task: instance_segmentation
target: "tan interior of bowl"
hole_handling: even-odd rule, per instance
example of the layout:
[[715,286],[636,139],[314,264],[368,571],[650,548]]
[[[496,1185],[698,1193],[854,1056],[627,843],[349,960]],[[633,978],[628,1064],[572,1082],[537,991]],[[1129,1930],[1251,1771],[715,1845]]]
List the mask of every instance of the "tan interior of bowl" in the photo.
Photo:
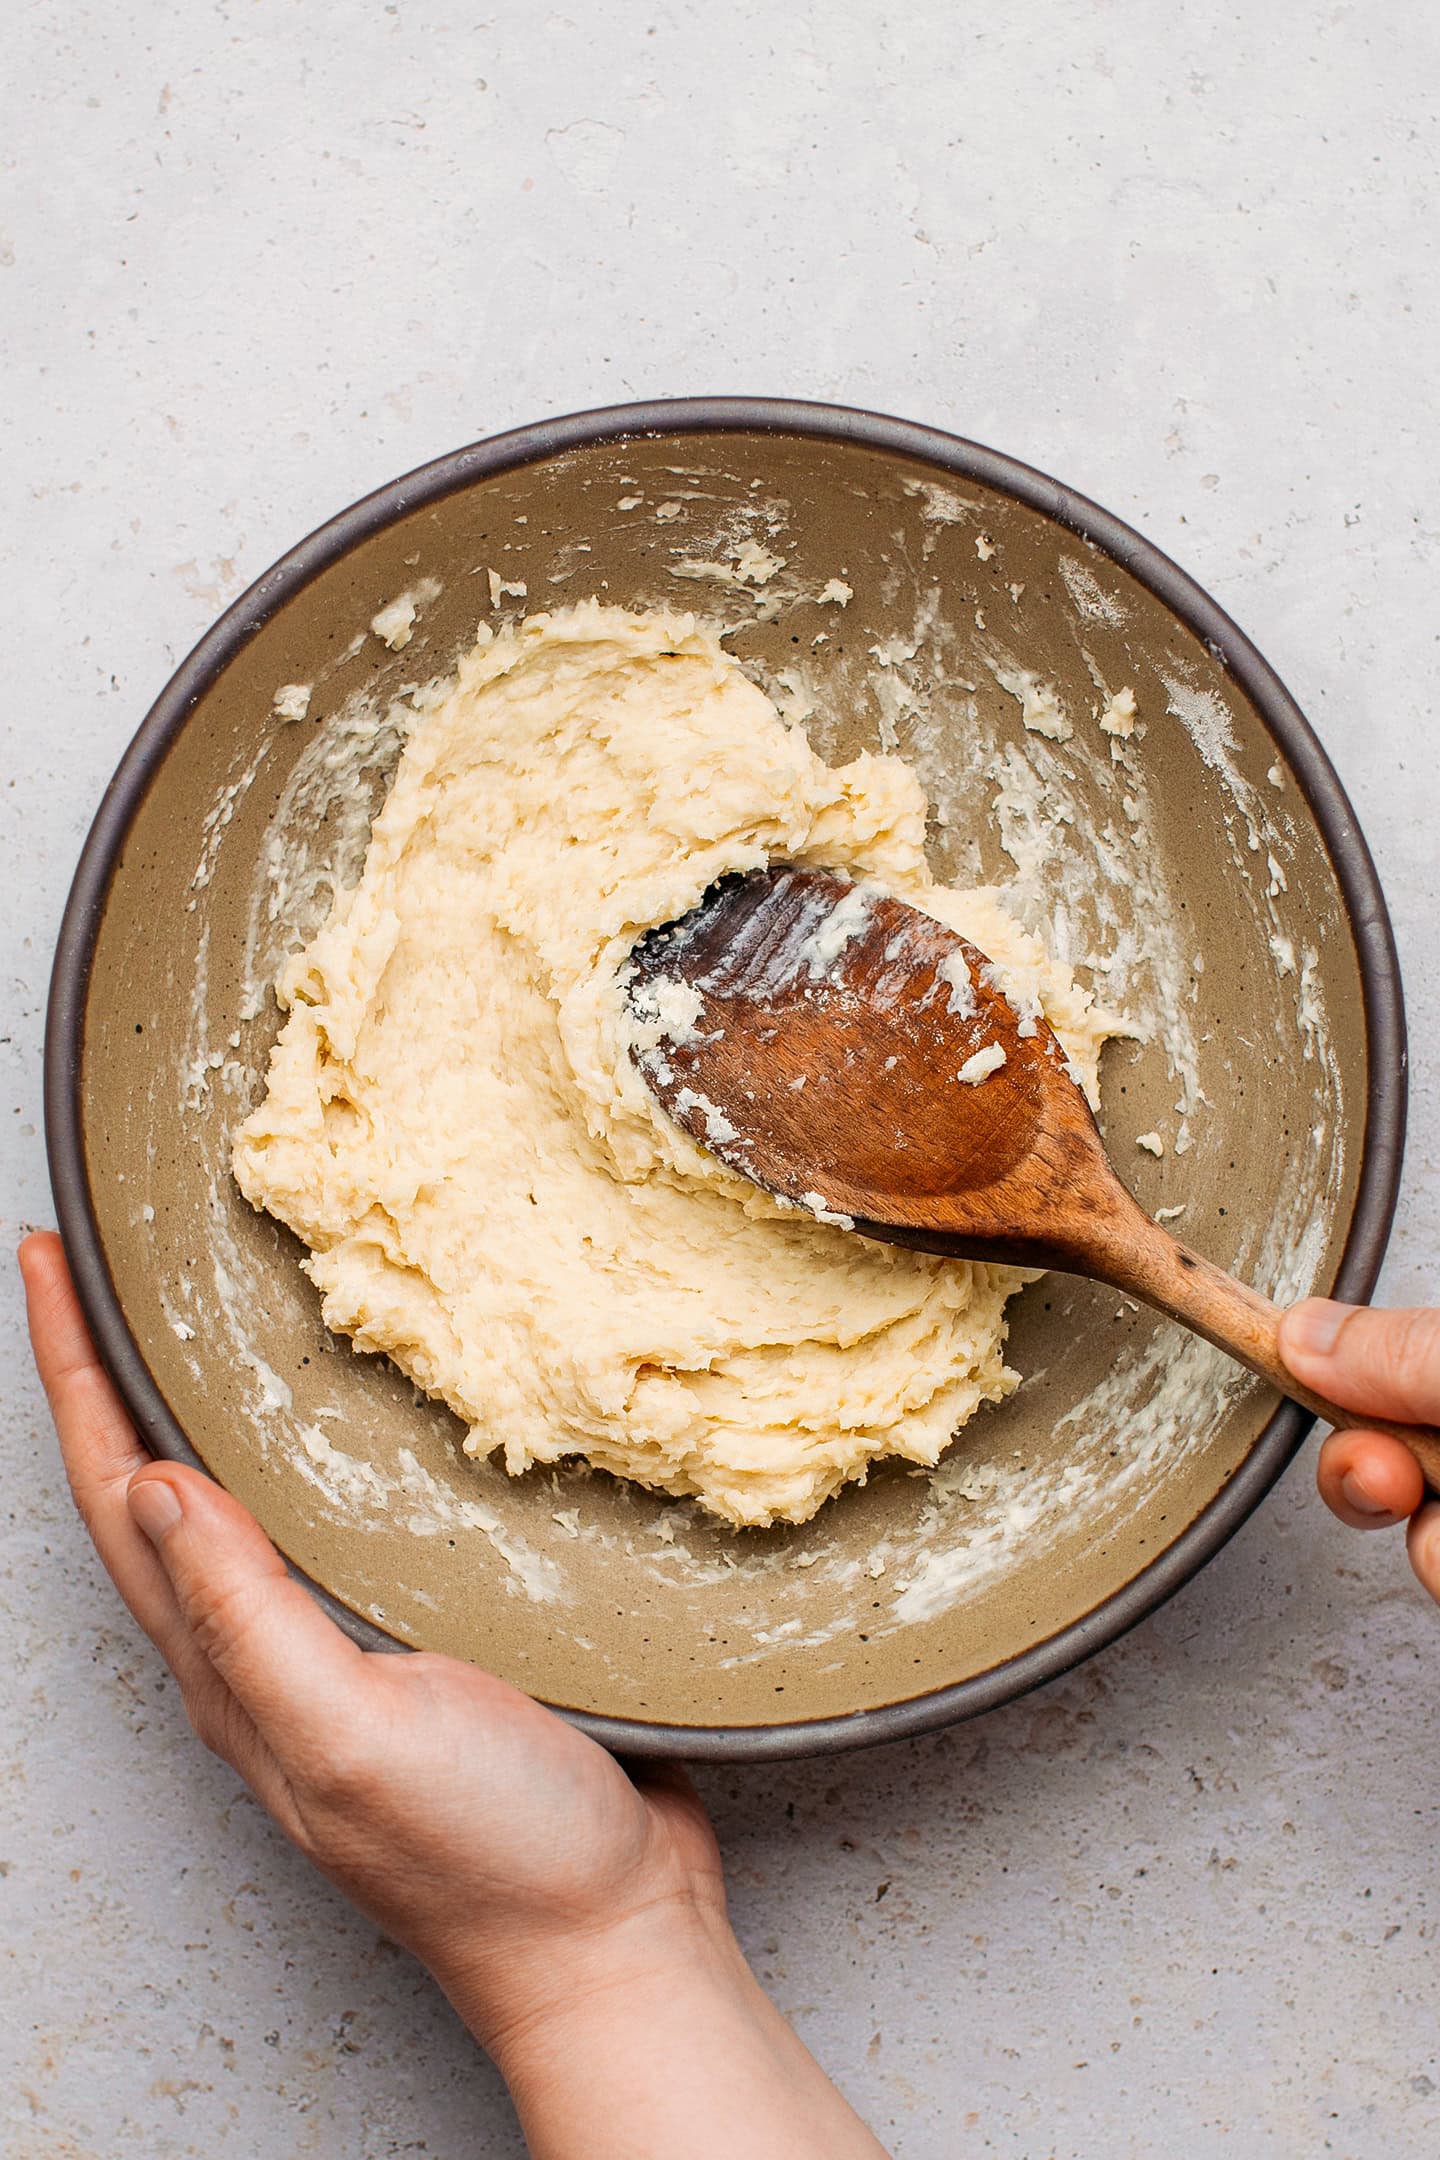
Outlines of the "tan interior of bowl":
[[[932,795],[936,863],[961,881],[994,880],[1151,1033],[1107,1052],[1103,1120],[1115,1162],[1146,1206],[1175,1207],[1186,1240],[1285,1298],[1332,1280],[1354,1201],[1363,1130],[1367,1054],[1357,960],[1332,864],[1273,742],[1218,660],[1126,571],[1032,508],[944,472],[852,444],[759,433],[641,439],[587,448],[490,478],[403,517],[320,575],[257,633],[192,712],[137,814],[104,909],[89,998],[83,1070],[85,1149],[104,1248],[134,1337],[194,1449],[310,1576],[399,1639],[474,1659],[551,1702],[618,1717],[683,1724],[759,1725],[837,1715],[913,1698],[999,1665],[1089,1612],[1157,1558],[1236,1471],[1274,1404],[1216,1354],[1100,1288],[1050,1277],[1012,1306],[1011,1361],[1026,1378],[1013,1400],[970,1425],[937,1476],[884,1469],[800,1529],[737,1536],[680,1504],[580,1471],[518,1479],[460,1456],[460,1427],[385,1364],[326,1334],[291,1236],[247,1207],[227,1176],[230,1133],[258,1094],[279,1016],[266,987],[282,955],[324,916],[332,880],[352,878],[398,745],[389,704],[444,673],[495,610],[488,571],[528,594],[499,596],[506,614],[586,598],[693,608],[733,625],[732,649],[799,712],[827,755],[883,745],[912,759]],[[1018,670],[1055,691],[1074,731],[1061,742],[1025,729]],[[367,626],[404,590],[420,594],[413,642],[393,653]],[[759,587],[683,565],[733,565],[749,539],[784,563]],[[1128,744],[1100,732],[1096,711],[1128,685],[1140,723]],[[276,690],[311,685],[308,717],[279,719]]]

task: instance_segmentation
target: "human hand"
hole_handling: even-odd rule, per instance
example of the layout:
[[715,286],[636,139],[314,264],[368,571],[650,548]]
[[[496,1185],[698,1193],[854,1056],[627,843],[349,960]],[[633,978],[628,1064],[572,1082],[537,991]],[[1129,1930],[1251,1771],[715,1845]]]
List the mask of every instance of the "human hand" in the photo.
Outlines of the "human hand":
[[102,1559],[134,1616],[177,1674],[190,1720],[204,1743],[231,1764],[294,1842],[371,1917],[422,1959],[493,2044],[507,2019],[529,2002],[561,1939],[600,1940],[612,1933],[642,1943],[648,1925],[723,1926],[724,1900],[718,1852],[693,1788],[678,1771],[632,1779],[604,1750],[503,1682],[451,1658],[363,1653],[321,1612],[241,1505],[198,1471],[151,1461],[94,1355],[56,1237],[37,1236],[21,1248],[34,1344],[75,1499]]
[[1407,1546],[1414,1571],[1431,1596],[1440,1601],[1440,1500],[1426,1499],[1425,1481],[1414,1457],[1399,1439],[1365,1429],[1364,1413],[1405,1422],[1440,1424],[1440,1308],[1376,1310],[1312,1298],[1291,1309],[1281,1323],[1280,1348],[1286,1365],[1303,1383],[1357,1413],[1356,1427],[1332,1433],[1322,1446],[1316,1475],[1321,1495],[1340,1520],[1355,1528],[1386,1528],[1408,1518]]
[[[191,1722],[206,1745],[231,1764],[298,1847],[363,1910],[426,1963],[507,2076],[536,2156],[733,2152],[875,2156],[880,2150],[753,1981],[727,1922],[719,1853],[693,1786],[678,1768],[628,1773],[599,1746],[505,1683],[453,1658],[362,1652],[325,1616],[242,1506],[200,1472],[149,1458],[90,1344],[57,1236],[39,1233],[20,1247],[33,1343],[77,1507],[126,1604],[176,1674]],[[613,2092],[612,2126],[595,2142],[608,2086]]]

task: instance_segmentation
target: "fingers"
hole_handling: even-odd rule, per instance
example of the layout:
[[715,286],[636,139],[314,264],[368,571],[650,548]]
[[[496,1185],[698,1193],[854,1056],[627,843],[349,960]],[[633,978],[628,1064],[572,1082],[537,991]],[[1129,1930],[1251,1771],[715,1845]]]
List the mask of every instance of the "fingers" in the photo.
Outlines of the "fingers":
[[72,1494],[100,1557],[137,1621],[175,1667],[183,1656],[184,1632],[177,1602],[153,1549],[130,1519],[125,1496],[132,1475],[150,1461],[96,1355],[72,1286],[60,1241],[54,1233],[38,1233],[24,1240],[19,1253],[35,1360],[49,1399]]
[[1322,1496],[1339,1519],[1355,1528],[1387,1528],[1408,1517],[1407,1547],[1415,1575],[1430,1596],[1440,1603],[1440,1499],[1423,1503],[1426,1489],[1418,1464],[1401,1442],[1381,1434],[1357,1430],[1330,1435],[1321,1449],[1316,1479]]
[[259,1724],[269,1715],[292,1722],[352,1677],[362,1657],[291,1577],[269,1540],[240,1505],[198,1472],[150,1461],[91,1345],[57,1236],[41,1234],[26,1240],[21,1256],[37,1364],[49,1395],[71,1484],[98,1551],[137,1617],[186,1683],[193,1681],[196,1654],[203,1657]]
[[253,1518],[228,1494],[197,1471],[170,1464],[151,1464],[132,1479],[128,1489],[128,1511],[159,1557],[189,1634],[282,1763],[308,1757],[318,1737],[334,1731],[365,1664],[364,1654],[325,1616],[307,1591],[288,1574],[283,1560]]
[[38,1233],[24,1240],[19,1256],[35,1359],[50,1402],[71,1491],[99,1556],[135,1619],[155,1644],[179,1681],[189,1718],[205,1744],[229,1761],[273,1808],[277,1776],[263,1741],[197,1643],[154,1545],[133,1518],[127,1499],[132,1480],[151,1463],[94,1351],[70,1278],[61,1243],[53,1233]]
[[[250,1780],[267,1804],[276,1807],[274,1760],[254,1705],[274,1692],[298,1697],[304,1673],[318,1670],[316,1649],[360,1655],[288,1576],[279,1557],[247,1512],[197,1472],[155,1464],[137,1436],[90,1340],[57,1236],[42,1232],[26,1239],[19,1253],[36,1362],[50,1401],[70,1486],[99,1555],[130,1610],[177,1675],[191,1720],[202,1739]],[[182,1487],[188,1517],[200,1524],[200,1534],[171,1539],[163,1500],[142,1490],[156,1479]],[[280,1637],[275,1687],[268,1692],[260,1668],[267,1649]],[[264,1606],[268,1593],[275,1611],[247,1626],[245,1606]],[[246,1684],[231,1690],[231,1674],[238,1669]],[[209,1554],[216,1541],[222,1548],[217,1562]]]
[[1322,1498],[1341,1521],[1354,1528],[1385,1528],[1413,1514],[1424,1498],[1424,1480],[1414,1456],[1397,1440],[1361,1429],[1332,1434],[1321,1447],[1316,1478]]
[[1440,1417],[1440,1308],[1377,1310],[1311,1298],[1288,1311],[1281,1322],[1280,1348],[1287,1367],[1305,1384],[1344,1407],[1400,1421],[1430,1423]]
[[[1324,1300],[1307,1300],[1283,1316],[1279,1344],[1286,1363],[1299,1379],[1344,1407],[1410,1422],[1434,1422],[1440,1415],[1440,1310],[1421,1308],[1384,1311],[1348,1307]],[[1333,1434],[1323,1446],[1316,1475],[1321,1495],[1341,1520],[1356,1528],[1386,1527],[1410,1516],[1408,1547],[1416,1574],[1431,1595],[1440,1600],[1440,1502],[1422,1506],[1426,1487],[1418,1464],[1399,1440],[1358,1428]]]
[[63,1411],[74,1410],[60,1434],[65,1463],[78,1497],[128,1475],[148,1458],[101,1367],[73,1289],[60,1239],[53,1231],[29,1235],[19,1247],[19,1262],[26,1292],[28,1324],[37,1368],[59,1428]]
[[1440,1501],[1431,1501],[1413,1516],[1407,1536],[1408,1551],[1416,1575],[1431,1597],[1440,1602]]

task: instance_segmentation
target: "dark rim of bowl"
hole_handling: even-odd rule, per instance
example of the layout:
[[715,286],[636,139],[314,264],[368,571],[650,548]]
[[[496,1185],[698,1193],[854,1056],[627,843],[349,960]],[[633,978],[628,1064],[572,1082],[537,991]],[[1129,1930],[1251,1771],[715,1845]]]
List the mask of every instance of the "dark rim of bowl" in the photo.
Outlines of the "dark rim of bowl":
[[[1077,492],[1007,455],[942,431],[861,410],[792,400],[721,397],[658,401],[601,409],[533,424],[450,453],[377,490],[323,525],[261,576],[197,643],[141,724],[104,795],[81,856],[59,933],[45,1029],[45,1115],[48,1156],[58,1221],[81,1303],[95,1342],[147,1444],[156,1454],[204,1469],[144,1362],[109,1271],[91,1198],[84,1155],[81,1074],[89,981],[100,919],[130,823],[171,743],[198,701],[246,642],[312,577],[397,518],[490,476],[606,441],[707,432],[775,433],[851,443],[909,459],[1008,493],[1102,550],[1150,590],[1211,649],[1254,705],[1287,759],[1323,837],[1343,893],[1362,975],[1368,1058],[1365,1138],[1356,1204],[1335,1286],[1336,1296],[1363,1302],[1377,1279],[1398,1195],[1408,1098],[1403,994],[1392,931],[1371,855],[1330,761],[1290,694],[1250,641],[1206,593],[1151,542]],[[826,1753],[906,1738],[986,1712],[1060,1675],[1137,1624],[1197,1572],[1240,1527],[1288,1465],[1314,1420],[1294,1404],[1280,1405],[1240,1467],[1190,1526],[1118,1592],[1055,1635],[984,1673],[919,1696],[842,1716],[764,1726],[675,1726],[559,1708],[580,1728],[618,1753],[706,1760],[762,1760]],[[364,1647],[404,1648],[301,1573],[325,1609]]]

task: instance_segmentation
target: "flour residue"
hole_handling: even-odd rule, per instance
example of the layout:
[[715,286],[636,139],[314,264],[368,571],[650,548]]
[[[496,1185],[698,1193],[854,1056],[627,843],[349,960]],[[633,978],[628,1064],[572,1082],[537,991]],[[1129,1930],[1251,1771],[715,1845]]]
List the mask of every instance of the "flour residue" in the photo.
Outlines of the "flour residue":
[[1098,724],[1103,733],[1128,740],[1134,733],[1137,714],[1135,695],[1132,688],[1124,686],[1110,698],[1098,715]]
[[495,568],[491,567],[485,572],[492,610],[498,610],[507,597],[524,600],[528,593],[528,584],[523,580],[518,579],[507,581]]
[[400,651],[410,643],[420,611],[439,595],[442,586],[432,578],[423,578],[391,600],[372,617],[370,627],[372,633],[393,651]]
[[1073,731],[1055,687],[1029,670],[1016,667],[994,667],[995,676],[1000,685],[1020,705],[1022,726],[1029,732],[1056,741],[1068,740]]
[[1212,690],[1198,687],[1176,675],[1162,675],[1162,680],[1168,695],[1168,711],[1182,722],[1205,763],[1231,780],[1233,787],[1236,776],[1232,760],[1237,747],[1230,713],[1221,697]]
[[1060,560],[1060,573],[1078,615],[1085,621],[1099,623],[1118,629],[1123,628],[1129,620],[1129,609],[1117,596],[1104,590],[1094,570],[1088,565],[1072,557],[1062,556]]
[[978,1086],[1004,1066],[1007,1060],[1007,1055],[1002,1045],[991,1042],[974,1053],[959,1069],[956,1076],[960,1083],[969,1086]]
[[289,683],[276,688],[272,703],[276,717],[284,722],[297,723],[304,720],[308,715],[313,688],[310,683]]
[[922,517],[927,524],[942,526],[968,523],[981,513],[982,505],[962,494],[955,486],[926,479],[913,478],[903,482],[906,493],[919,500]]
[[735,588],[766,586],[785,566],[785,558],[771,551],[753,539],[748,539],[739,546],[732,560],[711,560],[689,557],[683,558],[670,566],[669,575],[681,580],[708,580]]
[[[1204,1342],[1168,1324],[1160,1332],[1160,1354],[1122,1359],[1113,1374],[1058,1420],[1055,1431],[1060,1461],[1042,1466],[998,1465],[977,1498],[970,1498],[962,1477],[935,1480],[923,1533],[891,1607],[895,1621],[903,1625],[935,1618],[1008,1566],[1017,1538],[1048,1539],[1073,1526],[1077,1511],[1119,1517],[1144,1498],[1147,1485],[1163,1465],[1172,1464],[1212,1430],[1216,1419],[1252,1382],[1233,1362]],[[1092,1461],[1093,1435],[1104,1433],[1110,1450],[1103,1468]]]

